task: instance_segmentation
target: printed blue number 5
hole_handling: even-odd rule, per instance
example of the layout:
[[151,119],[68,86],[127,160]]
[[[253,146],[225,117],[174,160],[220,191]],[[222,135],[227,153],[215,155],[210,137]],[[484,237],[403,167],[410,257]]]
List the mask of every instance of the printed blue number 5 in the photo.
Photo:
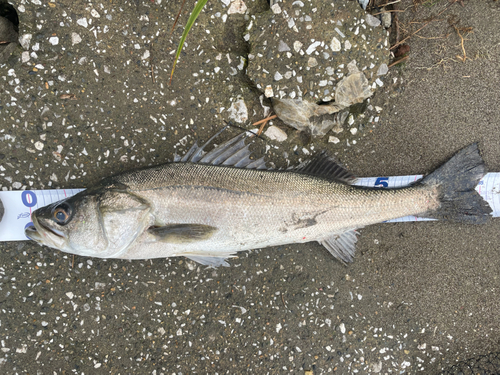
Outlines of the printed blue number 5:
[[388,187],[388,177],[378,177],[375,182],[374,186],[377,187]]

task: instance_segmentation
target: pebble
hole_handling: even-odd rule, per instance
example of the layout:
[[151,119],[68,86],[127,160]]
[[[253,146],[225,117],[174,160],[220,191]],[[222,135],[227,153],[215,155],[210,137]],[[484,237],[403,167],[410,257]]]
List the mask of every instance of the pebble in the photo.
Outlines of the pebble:
[[78,34],[74,32],[71,35],[72,45],[74,45],[79,44],[82,40],[82,39],[79,34]]
[[31,40],[32,38],[32,34],[28,34],[23,34],[19,39],[19,41],[22,47],[27,50],[28,48],[29,50]]
[[58,45],[59,41],[59,38],[56,36],[52,37],[49,38],[49,43],[53,45]]
[[287,138],[287,134],[281,129],[275,126],[270,126],[266,131],[264,134],[269,138],[272,140],[277,140],[275,141],[281,142],[285,141]]
[[369,26],[376,27],[380,25],[381,23],[380,19],[370,14],[366,14],[366,18],[365,16],[366,21]]
[[77,24],[81,26],[86,28],[88,27],[88,23],[86,18],[82,18],[77,20]]
[[331,50],[335,52],[341,51],[341,42],[335,37],[333,37],[331,42],[330,45]]

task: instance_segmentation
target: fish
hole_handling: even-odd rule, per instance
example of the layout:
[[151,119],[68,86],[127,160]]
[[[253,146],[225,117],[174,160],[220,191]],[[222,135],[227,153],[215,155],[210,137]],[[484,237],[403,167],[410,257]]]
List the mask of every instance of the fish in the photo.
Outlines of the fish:
[[165,258],[182,256],[207,266],[228,266],[228,259],[237,256],[238,252],[260,248],[315,241],[321,244],[337,259],[344,263],[353,262],[359,228],[397,218],[412,215],[459,223],[478,224],[486,223],[491,217],[491,208],[474,189],[486,172],[477,144],[472,144],[455,154],[450,160],[430,174],[409,186],[401,188],[368,188],[355,185],[356,177],[325,152],[319,153],[307,163],[292,169],[282,170],[267,168],[264,158],[254,160],[248,140],[249,133],[245,132],[216,147],[208,153],[204,149],[211,140],[200,147],[196,142],[184,156],[166,164],[140,169],[105,178],[95,185],[71,197],[38,209],[32,213],[33,225],[25,229],[26,236],[40,244],[75,255],[100,258],[137,259]]

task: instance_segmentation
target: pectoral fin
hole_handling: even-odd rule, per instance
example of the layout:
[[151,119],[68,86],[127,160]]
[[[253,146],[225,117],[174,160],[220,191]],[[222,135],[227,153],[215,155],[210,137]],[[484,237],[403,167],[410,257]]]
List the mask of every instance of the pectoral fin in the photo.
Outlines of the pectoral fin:
[[217,228],[212,226],[200,224],[170,224],[170,225],[150,227],[147,231],[161,242],[176,243],[190,243],[209,239],[215,232]]
[[318,242],[324,246],[334,257],[338,259],[344,263],[352,262],[354,257],[355,249],[355,245],[357,241],[356,235],[359,234],[353,229],[339,234],[335,234]]

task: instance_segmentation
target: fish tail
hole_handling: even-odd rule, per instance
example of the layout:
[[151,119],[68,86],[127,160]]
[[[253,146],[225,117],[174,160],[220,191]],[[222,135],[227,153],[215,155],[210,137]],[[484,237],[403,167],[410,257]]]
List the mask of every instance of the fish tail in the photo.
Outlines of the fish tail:
[[427,186],[438,186],[440,204],[439,208],[419,216],[434,218],[441,220],[474,224],[481,224],[487,222],[491,217],[491,208],[487,202],[478,194],[475,188],[479,181],[486,173],[486,169],[483,161],[479,153],[478,146],[474,143],[463,149],[456,154],[447,162],[432,173],[421,180],[420,184]]

